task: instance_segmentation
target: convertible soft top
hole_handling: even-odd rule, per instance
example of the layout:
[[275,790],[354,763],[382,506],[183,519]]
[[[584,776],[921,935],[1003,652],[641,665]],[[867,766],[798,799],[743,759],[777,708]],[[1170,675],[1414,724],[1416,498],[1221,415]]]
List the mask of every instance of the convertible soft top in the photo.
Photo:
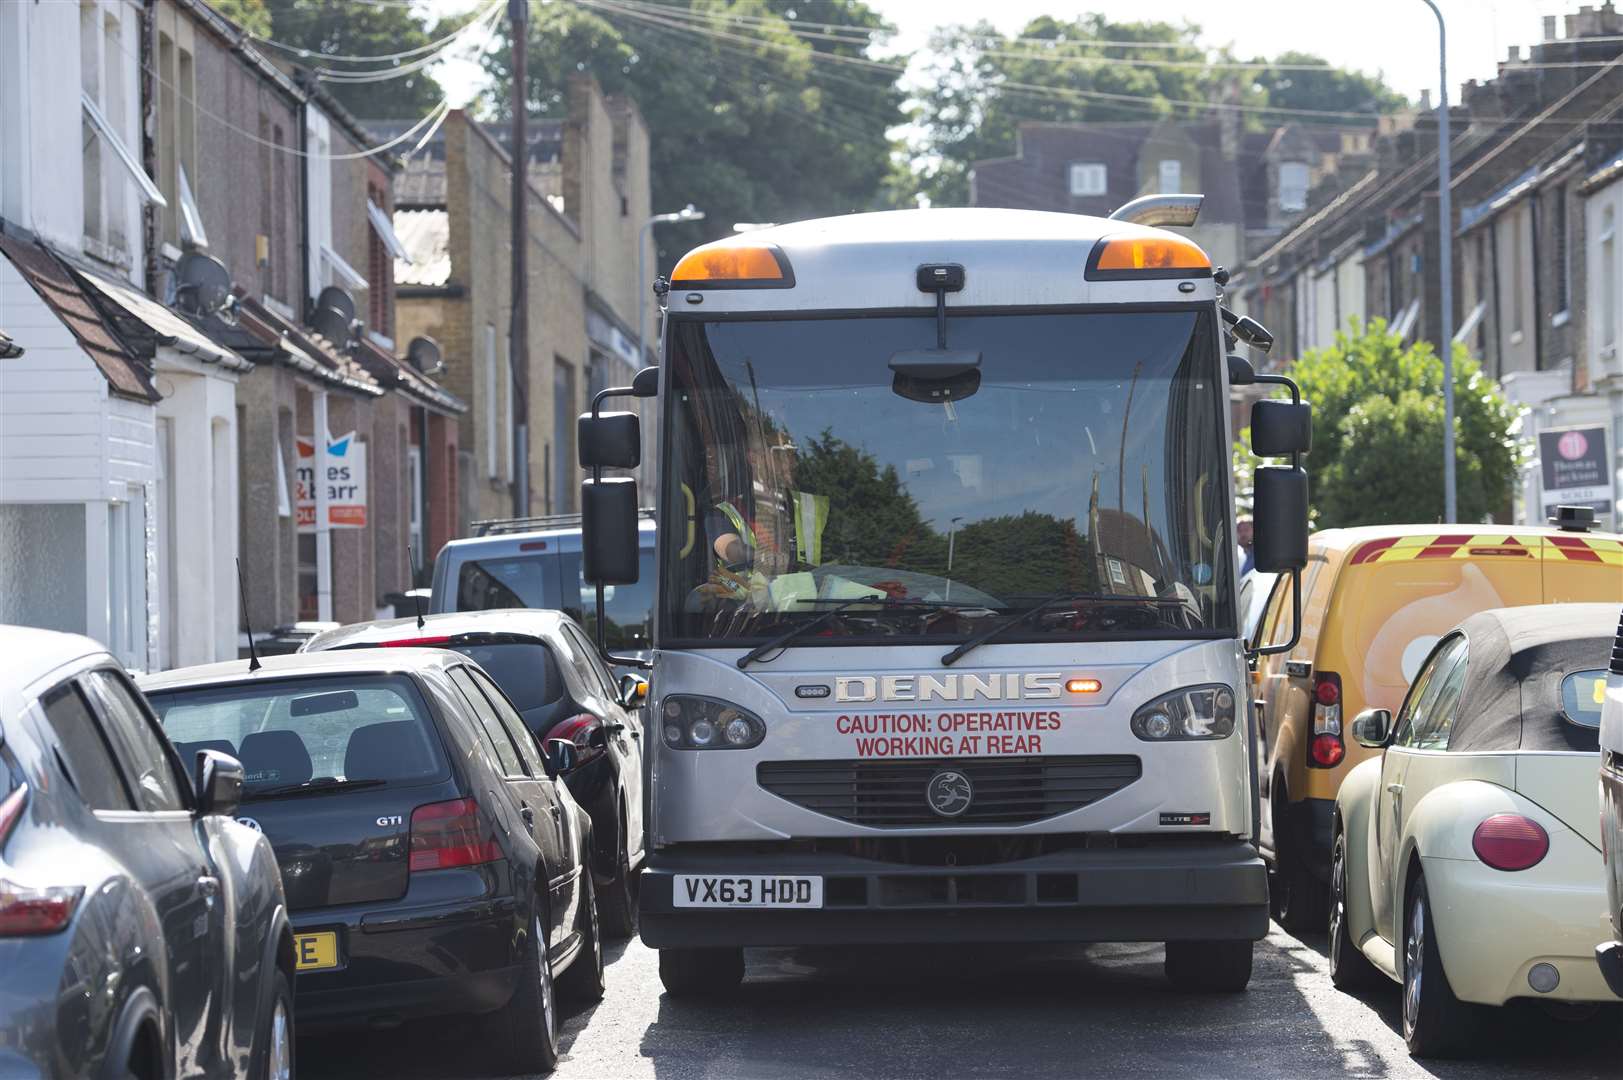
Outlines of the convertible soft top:
[[1466,681],[1448,745],[1452,751],[1598,751],[1598,730],[1568,721],[1562,709],[1561,681],[1570,673],[1607,668],[1618,617],[1617,604],[1558,604],[1496,609],[1475,614],[1459,624],[1469,643]]

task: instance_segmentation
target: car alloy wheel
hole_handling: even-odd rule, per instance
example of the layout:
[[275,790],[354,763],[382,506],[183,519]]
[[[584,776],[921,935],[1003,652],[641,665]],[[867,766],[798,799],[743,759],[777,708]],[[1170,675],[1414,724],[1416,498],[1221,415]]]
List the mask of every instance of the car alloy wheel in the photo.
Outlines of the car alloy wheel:
[[291,1027],[285,1001],[277,999],[272,1016],[267,1074],[268,1080],[292,1080],[292,1068]]
[[1351,942],[1347,939],[1346,922],[1347,871],[1346,862],[1346,845],[1344,837],[1337,835],[1332,854],[1330,907],[1329,916],[1329,944],[1332,968],[1342,966],[1346,958],[1342,955],[1345,945]]
[[1405,959],[1403,990],[1403,1019],[1405,1038],[1411,1039],[1419,1020],[1423,982],[1426,924],[1426,905],[1422,897],[1417,896],[1412,904],[1406,932],[1404,953]]
[[532,933],[538,958],[537,968],[539,997],[548,1045],[555,1045],[558,1031],[558,1021],[556,995],[545,934],[540,920],[538,916],[532,920]]

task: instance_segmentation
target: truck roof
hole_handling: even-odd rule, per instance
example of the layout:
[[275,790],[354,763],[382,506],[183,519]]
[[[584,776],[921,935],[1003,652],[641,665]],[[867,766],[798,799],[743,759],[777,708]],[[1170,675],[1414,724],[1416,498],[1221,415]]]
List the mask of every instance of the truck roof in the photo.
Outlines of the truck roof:
[[1216,298],[1215,284],[1209,274],[1142,280],[1087,281],[1084,270],[1097,242],[1106,236],[1166,236],[1170,231],[1080,214],[988,208],[945,208],[864,213],[796,222],[748,232],[704,247],[775,245],[793,270],[793,287],[721,287],[693,292],[674,282],[669,301],[672,314],[813,309],[900,309],[932,306],[933,298],[917,289],[916,269],[924,263],[960,263],[966,270],[965,288],[947,298],[949,308],[1209,301]]

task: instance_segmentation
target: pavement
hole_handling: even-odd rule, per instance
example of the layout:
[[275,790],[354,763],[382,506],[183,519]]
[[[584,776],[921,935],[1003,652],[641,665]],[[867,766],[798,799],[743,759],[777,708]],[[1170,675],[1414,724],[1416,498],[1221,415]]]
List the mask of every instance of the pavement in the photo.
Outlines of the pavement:
[[[896,948],[852,950],[750,950],[744,990],[730,1001],[676,1002],[662,996],[655,953],[635,941],[609,947],[606,997],[598,1005],[567,1015],[558,1080],[582,1078],[914,1078],[938,1080],[961,1077],[1337,1077],[1538,1078],[1544,1080],[1623,1077],[1623,1009],[1604,1010],[1581,1021],[1554,1018],[1536,1006],[1500,1010],[1486,1023],[1479,1056],[1469,1060],[1417,1062],[1408,1056],[1401,1037],[1396,983],[1353,998],[1330,986],[1322,937],[1298,939],[1275,927],[1257,947],[1254,977],[1245,994],[1203,997],[1174,992],[1163,979],[1160,945]],[[356,1077],[451,1080],[490,1076],[469,1025],[449,1021],[414,1024],[405,1029],[301,1038],[298,1048],[299,1075],[307,1080]]]

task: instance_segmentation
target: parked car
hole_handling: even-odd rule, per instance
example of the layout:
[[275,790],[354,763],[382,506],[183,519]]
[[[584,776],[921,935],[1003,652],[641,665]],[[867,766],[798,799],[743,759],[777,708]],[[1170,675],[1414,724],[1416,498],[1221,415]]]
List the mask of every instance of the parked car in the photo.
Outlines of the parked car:
[[513,1072],[549,1071],[557,1062],[558,989],[593,1001],[602,994],[602,958],[591,874],[583,873],[591,823],[555,776],[573,766],[574,745],[554,740],[544,758],[523,731],[512,705],[484,672],[456,653],[432,648],[301,654],[175,670],[142,680],[167,732],[186,753],[213,748],[238,754],[246,773],[241,818],[269,837],[285,881],[297,961],[296,990],[302,1020],[309,1024],[396,1024],[415,1017],[459,1013],[483,1014],[489,1044]]
[[294,945],[280,876],[268,841],[233,819],[244,775],[238,762],[218,752],[187,755],[191,774],[160,731],[151,710],[110,654],[87,637],[14,627],[0,631],[0,834],[0,1077],[131,1077],[152,1080],[180,1075],[291,1077],[294,1064]]
[[427,646],[454,650],[475,660],[512,700],[529,732],[540,746],[553,739],[566,739],[574,744],[577,765],[563,777],[570,791],[591,816],[595,841],[592,860],[605,932],[614,937],[630,937],[636,930],[635,877],[646,856],[643,810],[643,729],[640,706],[647,682],[631,673],[616,680],[575,620],[557,611],[509,609],[426,616],[420,627],[414,618],[352,625],[314,637],[304,648],[308,651],[396,646]]
[[1607,929],[1605,881],[1597,871],[1601,844],[1595,781],[1602,688],[1617,614],[1616,604],[1569,604],[1492,610],[1469,617],[1430,650],[1396,715],[1379,707],[1363,711],[1352,724],[1353,736],[1377,755],[1354,768],[1340,788],[1333,822],[1329,967],[1336,986],[1350,990],[1386,976],[1403,984],[1402,1030],[1412,1054],[1447,1054],[1471,1048],[1481,1005],[1497,1006],[1519,997],[1571,1003],[1619,1003],[1592,961],[1594,943]]
[[1597,960],[1612,992],[1623,998],[1623,616],[1620,616],[1605,687],[1600,736],[1602,805],[1601,810],[1602,847],[1607,886],[1607,910],[1611,923],[1611,939],[1596,947]]
[[[583,580],[580,515],[475,522],[476,535],[446,543],[435,559],[429,610],[434,613],[510,608],[562,609],[587,630],[589,638],[595,640],[595,590]],[[648,658],[652,645],[652,613],[655,583],[654,522],[651,510],[639,518],[640,572],[636,584],[606,586],[605,643],[613,653]]]
[[[1395,713],[1420,664],[1440,638],[1469,615],[1492,608],[1585,601],[1623,602],[1623,536],[1531,527],[1475,526],[1452,533],[1435,526],[1384,526],[1322,531],[1310,538],[1309,563],[1302,575],[1302,636],[1288,653],[1260,657],[1253,678],[1257,717],[1262,852],[1272,871],[1271,894],[1276,916],[1288,929],[1320,931],[1326,922],[1333,802],[1346,775],[1373,753],[1346,738],[1344,722],[1368,707]],[[1284,644],[1292,626],[1289,577],[1276,581],[1254,645]]]

